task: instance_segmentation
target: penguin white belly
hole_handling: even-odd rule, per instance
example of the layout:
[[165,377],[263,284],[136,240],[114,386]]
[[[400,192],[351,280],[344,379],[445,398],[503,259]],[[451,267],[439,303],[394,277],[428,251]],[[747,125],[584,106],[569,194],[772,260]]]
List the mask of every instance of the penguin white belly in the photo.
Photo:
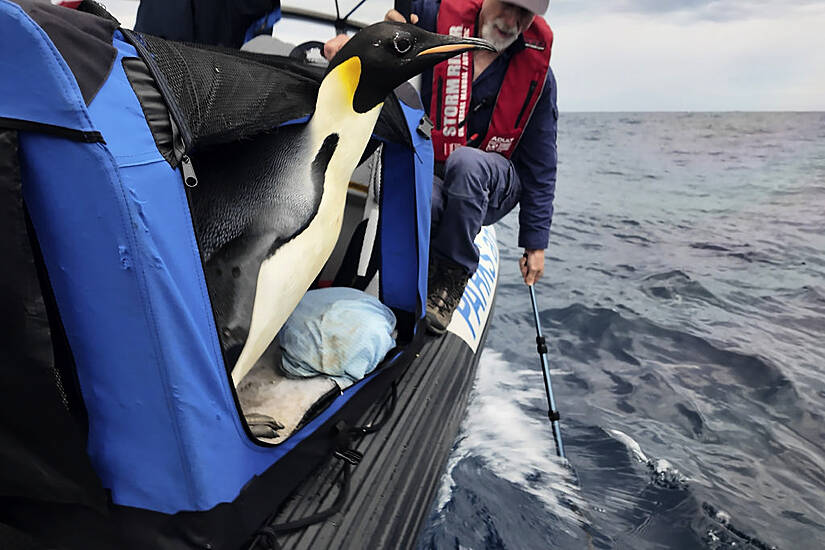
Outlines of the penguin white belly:
[[[232,372],[233,383],[237,385],[263,354],[322,268],[331,254],[337,241],[341,228],[349,180],[363,152],[380,110],[378,106],[369,112],[356,117],[341,117],[347,124],[337,128],[339,137],[338,145],[325,172],[322,198],[317,213],[308,226],[291,240],[282,245],[272,256],[263,261],[259,272],[248,337]],[[312,150],[318,151],[326,136],[319,128],[330,127],[314,119],[310,124]]]
[[265,260],[260,268],[248,337],[232,373],[233,382],[236,386],[265,351],[320,271],[331,254],[340,230],[343,213],[343,201],[335,205],[325,192],[317,215],[302,233],[279,248],[274,255]]

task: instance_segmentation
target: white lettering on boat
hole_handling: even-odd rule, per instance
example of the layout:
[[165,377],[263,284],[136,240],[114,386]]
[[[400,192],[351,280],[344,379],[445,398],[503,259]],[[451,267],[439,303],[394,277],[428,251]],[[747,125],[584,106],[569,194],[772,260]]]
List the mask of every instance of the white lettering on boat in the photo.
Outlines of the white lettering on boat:
[[495,231],[492,226],[485,226],[476,238],[475,243],[479,250],[479,264],[476,272],[468,283],[458,307],[447,330],[462,338],[475,353],[476,352],[491,310],[498,275],[499,257]]

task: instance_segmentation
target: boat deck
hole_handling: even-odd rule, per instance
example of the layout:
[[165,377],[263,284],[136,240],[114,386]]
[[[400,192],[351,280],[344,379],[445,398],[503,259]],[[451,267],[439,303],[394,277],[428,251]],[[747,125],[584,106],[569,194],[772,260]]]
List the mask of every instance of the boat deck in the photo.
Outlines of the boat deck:
[[[277,542],[284,548],[296,549],[307,548],[409,548],[413,546],[430,510],[461,421],[464,416],[479,357],[461,339],[448,332],[443,338],[428,338],[416,360],[398,382],[396,405],[379,430],[360,439],[353,447],[365,456],[351,471],[347,497],[341,511],[321,522],[280,536]],[[319,468],[284,504],[273,523],[282,524],[308,517],[333,506],[340,493],[343,461],[331,460]],[[380,421],[385,410],[380,402],[367,411],[362,420],[363,424]]]

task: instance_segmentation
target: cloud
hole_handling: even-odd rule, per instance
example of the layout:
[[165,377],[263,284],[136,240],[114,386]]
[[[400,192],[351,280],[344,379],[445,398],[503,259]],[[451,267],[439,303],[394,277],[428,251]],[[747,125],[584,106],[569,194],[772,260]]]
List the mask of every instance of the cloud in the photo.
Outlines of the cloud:
[[822,31],[825,26],[825,10],[810,6],[806,9],[791,10],[780,17],[761,16],[725,21],[658,16],[654,17],[625,12],[604,13],[589,17],[569,16],[550,18],[556,34],[552,63],[558,80],[560,109],[568,111],[719,110],[825,110],[825,38]]
[[607,14],[635,14],[662,17],[675,18],[680,21],[696,20],[717,21],[739,21],[752,18],[769,17],[783,17],[788,14],[804,12],[812,10],[825,11],[825,0],[552,0],[549,12],[550,16],[595,16]]

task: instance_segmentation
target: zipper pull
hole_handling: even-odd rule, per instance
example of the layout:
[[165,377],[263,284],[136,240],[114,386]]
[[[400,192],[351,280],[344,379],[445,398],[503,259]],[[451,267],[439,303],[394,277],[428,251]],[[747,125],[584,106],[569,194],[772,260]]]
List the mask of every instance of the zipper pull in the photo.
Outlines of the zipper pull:
[[[470,112],[472,115],[478,111],[482,108],[488,103],[489,97],[486,97],[481,100],[474,106],[472,108]],[[458,125],[459,128],[463,127],[467,122],[469,116],[466,116]]]
[[487,104],[490,98],[489,99],[489,96],[482,99],[473,107],[472,112],[475,113]]
[[183,155],[181,159],[181,167],[183,175],[184,182],[187,187],[193,188],[197,186],[198,182],[190,157],[187,155]]

